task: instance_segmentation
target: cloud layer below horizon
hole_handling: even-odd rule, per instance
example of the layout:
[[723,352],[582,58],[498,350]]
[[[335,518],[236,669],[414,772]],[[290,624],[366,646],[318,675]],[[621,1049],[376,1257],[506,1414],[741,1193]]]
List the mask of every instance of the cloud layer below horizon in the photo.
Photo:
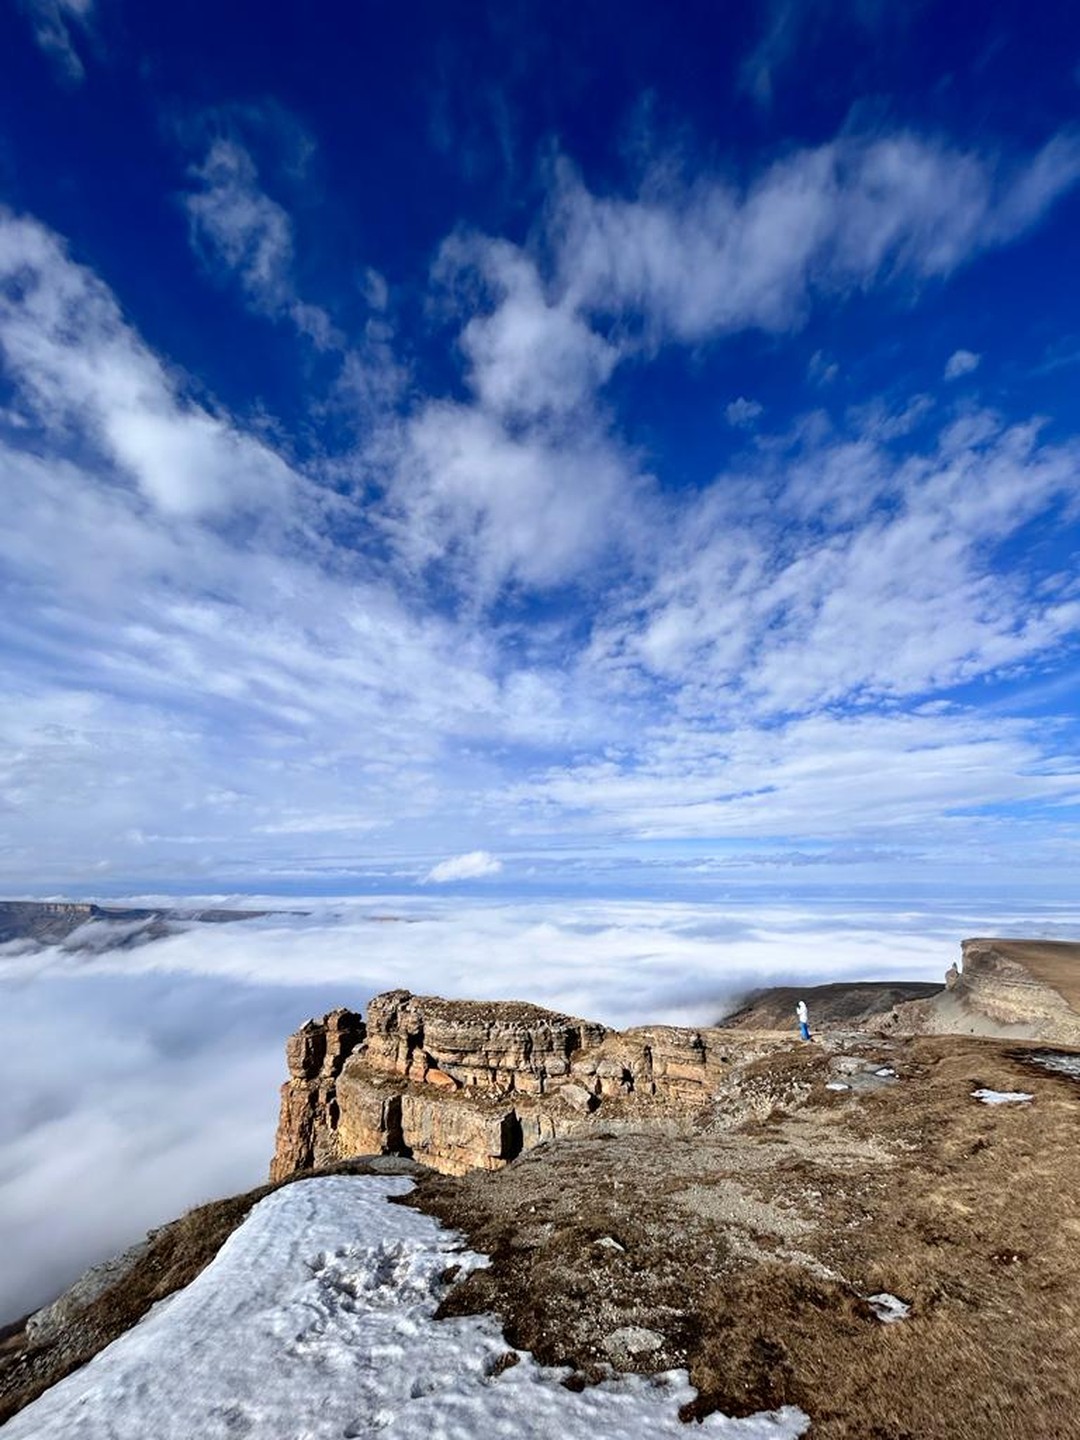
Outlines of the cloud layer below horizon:
[[[960,936],[976,929],[1057,935],[1077,917],[1064,909],[891,912],[886,908],[827,907],[612,903],[467,905],[385,896],[377,903],[221,926],[201,925],[133,950],[0,947],[0,1004],[4,1016],[3,1075],[6,1101],[0,1121],[0,1325],[49,1300],[84,1268],[136,1242],[145,1230],[202,1201],[261,1183],[272,1152],[285,1037],[308,1018],[344,1004],[361,1010],[371,995],[396,986],[453,997],[521,998],[620,1028],[650,1020],[699,1025],[717,1019],[745,990],[761,985],[862,978],[938,980],[956,956]],[[372,921],[372,911],[399,919]]]

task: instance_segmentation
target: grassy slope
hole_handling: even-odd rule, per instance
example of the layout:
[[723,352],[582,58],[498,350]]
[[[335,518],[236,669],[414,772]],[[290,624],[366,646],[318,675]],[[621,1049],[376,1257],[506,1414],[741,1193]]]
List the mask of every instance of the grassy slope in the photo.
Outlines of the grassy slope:
[[[790,1400],[805,1407],[821,1440],[1018,1440],[1080,1437],[1080,1207],[1077,1197],[1080,1084],[1030,1071],[1009,1043],[928,1036],[876,1051],[900,1072],[900,1083],[858,1097],[824,1090],[828,1058],[814,1046],[761,1063],[759,1085],[787,1094],[793,1081],[811,1086],[808,1104],[793,1115],[685,1142],[638,1136],[564,1142],[533,1153],[495,1176],[423,1177],[417,1202],[465,1231],[495,1262],[452,1293],[451,1308],[494,1307],[504,1313],[509,1341],[592,1375],[607,1357],[602,1338],[622,1324],[644,1325],[665,1336],[662,1349],[642,1358],[642,1370],[685,1363],[702,1397],[700,1408],[742,1413]],[[886,1328],[859,1298],[884,1289],[913,1303],[910,1319]],[[979,1085],[1035,1092],[1030,1106],[989,1108],[970,1098]],[[623,1249],[595,1243],[607,1234]]]

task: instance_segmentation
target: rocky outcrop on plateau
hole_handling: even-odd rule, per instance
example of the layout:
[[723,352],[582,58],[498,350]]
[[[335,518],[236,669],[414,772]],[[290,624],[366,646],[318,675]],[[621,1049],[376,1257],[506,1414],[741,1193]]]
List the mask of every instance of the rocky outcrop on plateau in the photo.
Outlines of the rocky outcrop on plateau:
[[[755,1089],[747,1074],[765,1054],[796,1045],[793,1015],[795,991],[764,992],[732,1025],[696,1029],[654,1024],[622,1031],[520,1002],[453,1001],[395,990],[373,998],[365,1016],[343,1009],[309,1022],[287,1042],[289,1077],[283,1088],[272,1179],[366,1155],[406,1155],[437,1171],[458,1176],[474,1169],[497,1170],[542,1142],[592,1133],[652,1129],[675,1135],[765,1114],[798,1098]],[[973,939],[963,942],[962,968],[952,967],[944,988],[919,984],[829,986],[828,1003],[811,1012],[816,1034],[866,1029],[885,1035],[944,1033],[1039,1040],[1080,1048],[1080,944]]]
[[896,1006],[882,1026],[886,1032],[912,1034],[966,1034],[1047,1042],[1080,1048],[1080,943],[972,937],[962,942],[961,966],[952,965],[945,978],[947,988],[937,996]]
[[[718,1030],[655,1025],[620,1031],[520,1002],[451,1001],[395,990],[372,999],[365,1018],[344,1009],[307,1024],[287,1042],[289,1077],[282,1089],[280,1119],[271,1177],[277,1180],[297,1171],[367,1154],[405,1154],[442,1173],[462,1174],[472,1169],[495,1170],[544,1141],[601,1130],[650,1127],[679,1132],[707,1110],[715,1118],[735,1092],[736,1072],[772,1050],[795,1043],[794,1036],[741,1036]],[[738,1116],[771,1108],[771,1097],[755,1099],[752,1086],[739,1092]]]

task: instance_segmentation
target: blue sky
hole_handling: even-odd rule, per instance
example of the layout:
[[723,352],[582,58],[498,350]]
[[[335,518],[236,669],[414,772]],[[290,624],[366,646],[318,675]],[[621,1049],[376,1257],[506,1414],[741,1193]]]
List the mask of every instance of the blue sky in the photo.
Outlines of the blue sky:
[[1080,480],[1080,285],[1080,17],[1064,6],[778,0],[762,5],[132,5],[129,0],[21,0],[0,13],[0,881],[7,893],[408,891],[411,886],[715,896],[753,890],[1029,893],[1069,899],[1077,866]]

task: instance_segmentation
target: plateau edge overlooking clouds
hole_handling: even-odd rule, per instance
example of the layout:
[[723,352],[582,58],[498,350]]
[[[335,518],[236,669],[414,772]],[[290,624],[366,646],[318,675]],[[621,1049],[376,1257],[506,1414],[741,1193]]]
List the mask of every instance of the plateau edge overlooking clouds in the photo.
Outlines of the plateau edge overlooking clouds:
[[[461,878],[570,871],[582,853],[676,876],[727,860],[738,870],[806,857],[873,868],[878,849],[919,873],[978,883],[1009,873],[1051,883],[1075,865],[1078,454],[1074,404],[1050,408],[1034,377],[1068,373],[1077,317],[1064,293],[1033,317],[1037,271],[1077,224],[1080,134],[1068,121],[1069,75],[1045,92],[1041,125],[926,123],[927,104],[849,95],[826,134],[823,106],[785,124],[782,91],[792,58],[775,37],[805,20],[798,5],[746,16],[746,60],[733,51],[711,115],[691,85],[685,111],[635,50],[597,102],[611,133],[575,132],[577,50],[542,80],[547,106],[526,103],[544,58],[493,20],[476,24],[491,73],[470,102],[466,59],[446,27],[411,55],[413,127],[387,141],[371,100],[341,112],[346,140],[394,152],[379,172],[357,155],[352,170],[299,62],[286,100],[266,77],[229,86],[230,34],[198,93],[178,88],[184,29],[85,1],[30,0],[5,23],[13,44],[38,40],[34,74],[7,102],[9,204],[0,217],[3,527],[2,878],[20,890],[422,883],[446,857],[490,852],[502,867],[463,867]],[[896,42],[838,8],[832,22],[866,51]],[[137,113],[148,133],[105,171],[116,124]],[[52,150],[46,115],[87,129],[76,155]],[[88,174],[111,218],[77,223]],[[521,41],[520,73],[497,81],[499,48]]]
[[457,997],[514,996],[612,1024],[709,1023],[742,987],[796,979],[940,978],[965,933],[1065,934],[1076,918],[1080,604],[1080,288],[1074,283],[1080,216],[1080,19],[1065,6],[834,3],[502,5],[140,6],[125,0],[19,0],[0,16],[0,896],[244,903],[272,913],[237,925],[187,925],[141,946],[0,943],[0,1251],[0,1325],[189,1203],[255,1183],[270,1156],[282,1039],[308,1017],[397,985]]

